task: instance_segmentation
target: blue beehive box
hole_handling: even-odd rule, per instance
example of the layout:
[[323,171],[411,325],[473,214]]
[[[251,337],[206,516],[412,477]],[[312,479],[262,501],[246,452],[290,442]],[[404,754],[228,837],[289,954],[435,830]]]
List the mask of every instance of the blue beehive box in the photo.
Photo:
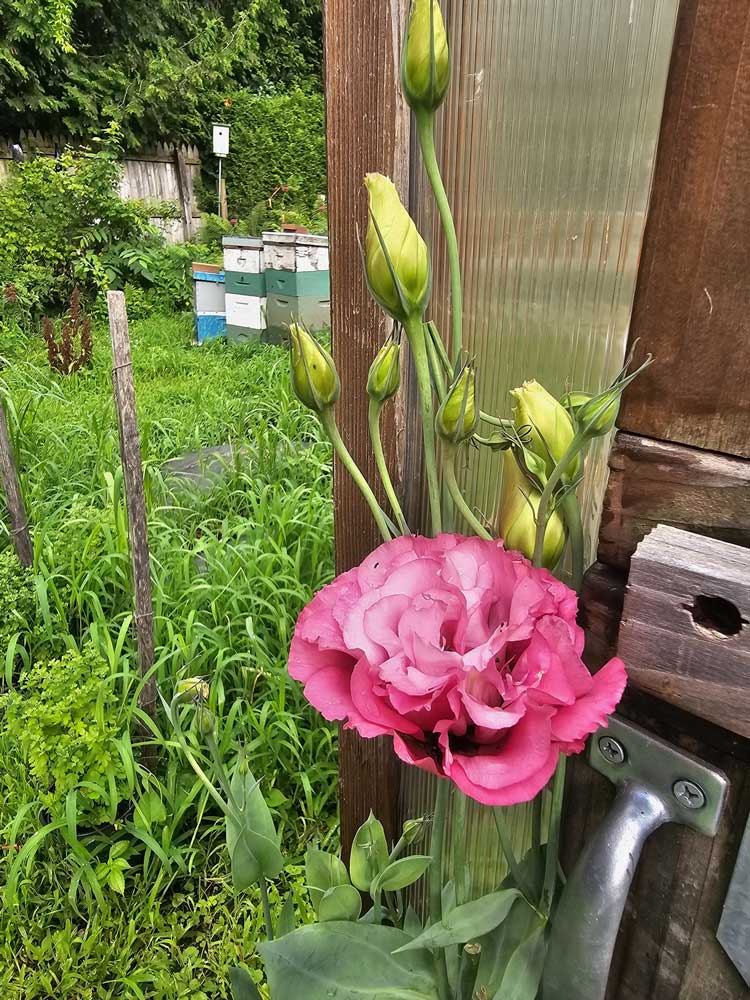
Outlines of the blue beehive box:
[[193,263],[194,303],[196,335],[199,344],[226,335],[225,280],[224,271],[216,265]]

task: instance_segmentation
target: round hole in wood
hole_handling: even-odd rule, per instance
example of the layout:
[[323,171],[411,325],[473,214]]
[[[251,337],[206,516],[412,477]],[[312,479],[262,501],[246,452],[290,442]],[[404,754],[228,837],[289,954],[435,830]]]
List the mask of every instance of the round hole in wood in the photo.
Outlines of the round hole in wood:
[[746,623],[735,604],[724,598],[706,595],[697,595],[694,599],[693,604],[687,607],[692,617],[694,625],[701,630],[721,639],[733,637],[739,634]]

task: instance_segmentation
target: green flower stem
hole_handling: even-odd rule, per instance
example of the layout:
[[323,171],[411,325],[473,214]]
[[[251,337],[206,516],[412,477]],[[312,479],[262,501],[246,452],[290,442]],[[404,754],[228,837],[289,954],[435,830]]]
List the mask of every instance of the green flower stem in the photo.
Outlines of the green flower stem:
[[319,415],[320,420],[340,460],[360,490],[368,504],[384,541],[390,541],[392,536],[383,512],[379,505],[375,496],[367,481],[346,447],[339,433],[332,407],[326,407]]
[[214,732],[210,732],[206,737],[206,743],[213,761],[218,781],[228,801],[235,805],[231,791],[230,785],[224,764],[216,740]]
[[455,460],[457,452],[457,447],[444,441],[442,452],[442,467],[444,483],[459,512],[478,536],[486,540],[493,540],[493,536],[489,533],[472,511],[462,494],[456,478],[455,469]]
[[[431,840],[431,861],[429,883],[430,919],[431,926],[442,921],[442,903],[443,873],[442,866],[447,814],[452,784],[446,779],[438,777],[437,781]],[[441,948],[436,948],[434,954],[439,1000],[450,1000],[451,995],[448,977],[445,951]]]
[[437,351],[434,339],[428,330],[426,334],[426,345],[432,378],[436,394],[441,404],[445,396],[447,390],[442,368],[442,363]]
[[462,314],[463,310],[460,260],[457,235],[455,225],[436,156],[434,136],[434,112],[416,111],[415,115],[420,146],[428,178],[432,188],[445,236],[449,263],[451,286],[452,352],[454,365],[460,357],[462,349]]
[[584,543],[580,504],[573,489],[564,496],[561,505],[561,509],[568,531],[572,557],[572,579],[573,587],[578,594],[582,591],[585,563],[584,556]]
[[437,536],[442,530],[441,496],[437,470],[437,465],[434,426],[435,417],[424,326],[420,318],[413,318],[404,323],[415,366],[419,393],[424,446],[425,463],[433,534]]
[[542,793],[539,793],[534,799],[532,803],[532,848],[540,848],[542,840],[542,824],[543,802]]
[[369,402],[368,417],[369,429],[372,448],[380,478],[396,519],[401,535],[409,535],[410,532],[392,482],[384,454],[380,429],[380,416],[382,408],[382,403],[372,397]]
[[503,811],[504,807],[493,807],[493,814],[504,857],[511,875],[517,887],[521,892],[530,906],[534,907],[537,901],[531,887],[526,880],[516,858],[507,828]]
[[575,435],[568,448],[549,476],[541,497],[537,513],[536,534],[533,561],[533,566],[542,567],[544,543],[550,505],[558,485],[571,462],[586,443],[588,437],[580,431]]
[[452,834],[454,878],[456,890],[456,905],[461,905],[466,902],[467,894],[467,886],[465,856],[466,824],[468,800],[464,793],[455,785],[453,791],[453,811]]
[[265,877],[261,877],[259,884],[260,889],[267,940],[274,941],[273,925],[266,881]]
[[567,757],[561,753],[558,763],[553,782],[549,833],[546,850],[544,883],[542,904],[545,914],[550,914],[555,892],[559,863],[559,847],[563,801],[565,786]]

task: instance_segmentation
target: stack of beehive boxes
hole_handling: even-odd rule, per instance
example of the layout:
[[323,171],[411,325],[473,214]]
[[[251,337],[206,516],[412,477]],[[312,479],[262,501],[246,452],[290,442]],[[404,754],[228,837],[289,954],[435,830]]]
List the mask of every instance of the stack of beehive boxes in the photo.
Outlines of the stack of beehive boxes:
[[309,330],[319,330],[330,325],[330,287],[328,237],[297,233],[267,232],[261,238],[225,237],[223,241],[226,297],[226,334],[229,341],[263,340],[267,342],[281,342],[287,339],[289,325],[294,322],[302,322]]
[[301,322],[311,331],[330,326],[330,283],[328,237],[309,234],[270,232],[263,234],[266,280],[268,337],[276,341],[285,339],[290,323]]
[[198,343],[224,336],[226,323],[225,310],[224,272],[216,265],[195,262],[192,267],[194,294],[194,308],[196,336]]
[[260,238],[232,237],[223,237],[224,266],[226,295],[226,334],[229,341],[243,341],[261,338],[266,328],[266,301],[263,242]]

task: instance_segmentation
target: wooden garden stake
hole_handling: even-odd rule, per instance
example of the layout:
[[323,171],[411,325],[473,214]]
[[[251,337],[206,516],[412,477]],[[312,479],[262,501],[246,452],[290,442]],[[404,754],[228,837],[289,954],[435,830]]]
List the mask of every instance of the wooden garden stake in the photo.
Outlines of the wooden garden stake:
[[26,510],[21,490],[4,407],[0,399],[0,479],[5,496],[11,524],[11,535],[17,556],[22,566],[31,567],[33,559],[33,553]]
[[[129,531],[129,543],[135,598],[135,622],[140,673],[143,677],[152,669],[154,658],[153,610],[146,508],[132,369],[132,362],[125,297],[122,291],[111,291],[106,293],[113,358],[112,376],[114,396],[118,419],[121,456],[123,468]],[[156,680],[152,675],[143,686],[139,699],[139,706],[152,718],[156,712]]]

